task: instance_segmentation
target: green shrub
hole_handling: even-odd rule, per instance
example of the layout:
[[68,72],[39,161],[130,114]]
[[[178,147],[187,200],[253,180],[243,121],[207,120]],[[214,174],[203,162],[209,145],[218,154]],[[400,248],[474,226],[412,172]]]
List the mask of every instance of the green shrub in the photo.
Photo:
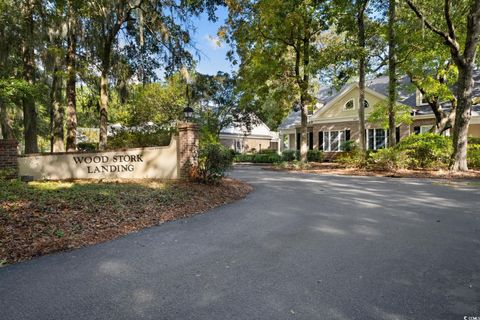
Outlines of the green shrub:
[[471,145],[480,145],[480,137],[474,137],[470,136],[469,138],[468,136],[468,144]]
[[284,150],[282,153],[282,160],[285,161],[290,162],[296,160],[297,160],[300,158],[299,155],[299,151],[293,150]]
[[[467,158],[468,166],[472,168],[480,168],[480,143],[477,144],[469,144],[468,147],[467,154]],[[479,141],[480,142],[480,138]]]
[[152,130],[134,131],[120,130],[115,132],[114,136],[108,138],[107,148],[110,149],[135,148],[145,147],[166,146],[170,144],[172,132],[165,130]]
[[253,162],[254,156],[256,155],[252,154],[237,154],[236,156],[235,154],[234,161],[237,162]]
[[269,154],[269,155],[273,154],[277,154],[277,150],[271,149],[263,149],[259,151],[258,150],[258,154]]
[[345,152],[352,152],[357,151],[359,147],[356,141],[352,140],[349,140],[342,142],[341,146],[341,150]]
[[353,168],[363,168],[367,165],[366,160],[364,156],[363,156],[358,148],[356,148],[352,150],[351,151],[340,154],[340,156],[335,159],[335,162],[341,164],[345,165],[346,167]]
[[233,165],[233,157],[231,151],[220,144],[211,144],[203,146],[199,149],[198,160],[198,168],[192,168],[192,176],[196,179],[207,184],[216,184],[224,177],[226,172]]
[[323,160],[323,152],[319,150],[308,150],[307,153],[307,161],[310,162],[322,162]]
[[237,155],[239,154],[234,150],[232,149],[228,149],[228,150],[230,153],[232,158],[233,158]]
[[254,153],[256,154],[239,154],[235,156],[235,162],[241,162],[262,163],[275,163],[280,162],[282,161],[282,157],[276,153],[264,154],[258,153]]
[[389,171],[407,167],[408,159],[405,153],[400,151],[396,148],[386,148],[384,149],[380,149],[375,152],[370,154],[366,161],[366,164],[369,169]]
[[95,151],[98,149],[98,145],[97,143],[85,142],[80,142],[82,143],[78,143],[77,146],[78,151],[82,151],[87,152]]
[[17,178],[17,176],[18,174],[16,169],[12,168],[2,168],[4,169],[0,169],[0,180],[8,180]]
[[274,163],[281,162],[282,158],[281,156],[276,153],[272,153],[270,154],[259,154],[255,155],[254,160],[254,162],[259,163]]
[[[375,170],[392,170],[405,168],[414,169],[423,169],[448,168],[453,150],[452,139],[448,137],[432,133],[423,133],[425,134],[412,135],[405,138],[394,148],[381,149],[377,151],[368,150],[366,159],[363,159],[356,148],[352,151],[340,156],[336,161],[350,167],[364,167]],[[480,138],[474,137],[469,137],[469,141],[467,159],[469,167],[474,168],[480,168]]]
[[405,154],[406,158],[406,166],[411,169],[420,168],[446,168],[448,166],[453,149],[451,139],[448,137],[432,133],[423,133],[425,134],[411,135],[403,139],[396,147],[397,150]]

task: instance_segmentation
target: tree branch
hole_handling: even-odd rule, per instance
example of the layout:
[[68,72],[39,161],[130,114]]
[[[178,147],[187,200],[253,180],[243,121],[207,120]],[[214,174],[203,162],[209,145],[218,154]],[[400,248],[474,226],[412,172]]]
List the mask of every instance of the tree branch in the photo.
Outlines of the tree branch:
[[467,30],[468,30],[466,39],[465,44],[465,49],[463,55],[465,63],[473,63],[474,61],[475,55],[479,41],[480,27],[480,0],[475,0],[471,7],[467,20]]
[[[421,19],[425,26],[433,32],[442,37],[450,48],[456,59],[460,61],[463,60],[461,56],[458,42],[447,33],[441,30],[436,27],[430,22],[413,2],[412,0],[406,0],[408,6],[412,9],[419,19]],[[452,24],[450,16],[449,9],[445,8],[445,16],[447,13],[449,17],[447,20],[447,25],[449,19]],[[450,0],[445,0],[445,5],[449,7]],[[453,29],[453,23],[452,26]]]
[[448,27],[448,31],[450,38],[456,42],[456,38],[455,29],[453,23],[451,19],[451,15],[450,11],[451,7],[451,0],[445,0],[444,12],[447,26]]

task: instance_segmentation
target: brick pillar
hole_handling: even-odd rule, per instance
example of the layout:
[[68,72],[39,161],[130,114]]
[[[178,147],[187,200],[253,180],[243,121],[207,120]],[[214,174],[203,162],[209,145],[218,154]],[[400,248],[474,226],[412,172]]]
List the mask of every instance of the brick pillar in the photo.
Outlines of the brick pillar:
[[18,143],[16,140],[0,140],[0,170],[9,169],[13,169],[14,171],[12,175],[6,178],[16,178],[18,174],[18,163],[17,159],[18,157],[18,153],[17,149]]
[[179,179],[188,179],[190,176],[190,168],[198,166],[198,150],[199,146],[198,131],[198,126],[192,123],[183,123],[178,126],[179,134],[178,162],[179,172]]

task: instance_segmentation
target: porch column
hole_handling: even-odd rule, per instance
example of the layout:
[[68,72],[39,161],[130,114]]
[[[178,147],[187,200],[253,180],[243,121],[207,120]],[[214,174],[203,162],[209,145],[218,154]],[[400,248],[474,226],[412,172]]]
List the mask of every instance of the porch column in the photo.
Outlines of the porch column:
[[277,153],[281,154],[284,148],[284,135],[279,133],[277,152]]

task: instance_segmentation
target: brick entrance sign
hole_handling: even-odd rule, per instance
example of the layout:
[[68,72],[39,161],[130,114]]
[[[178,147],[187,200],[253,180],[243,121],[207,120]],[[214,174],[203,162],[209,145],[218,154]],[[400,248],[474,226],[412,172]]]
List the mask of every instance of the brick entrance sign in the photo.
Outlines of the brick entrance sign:
[[12,140],[0,140],[0,169],[10,169],[14,177],[23,176],[36,180],[92,179],[124,178],[129,179],[189,179],[191,168],[198,165],[198,127],[191,123],[184,123],[178,126],[178,136],[173,136],[169,146],[139,148],[88,152],[57,153],[41,154],[31,154],[23,156],[17,156],[17,142]]
[[18,144],[16,140],[0,140],[0,170],[8,169],[12,171],[13,178],[18,174],[18,160],[17,162],[18,154],[17,148]]

